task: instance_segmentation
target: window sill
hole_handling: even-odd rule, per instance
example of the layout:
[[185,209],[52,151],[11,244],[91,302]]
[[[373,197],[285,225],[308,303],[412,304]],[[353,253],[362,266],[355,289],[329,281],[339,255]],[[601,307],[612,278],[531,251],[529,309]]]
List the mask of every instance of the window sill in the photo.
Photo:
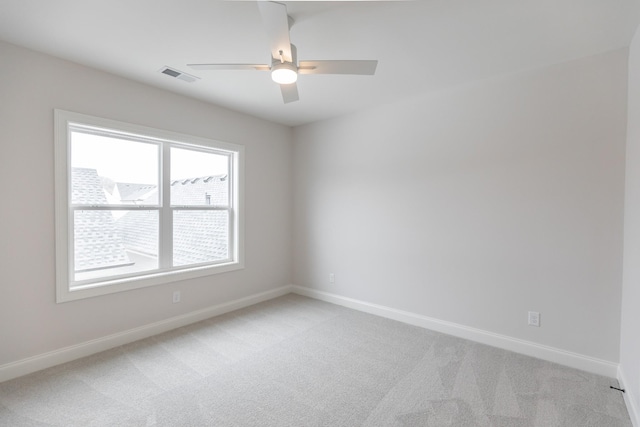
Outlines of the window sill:
[[218,264],[211,266],[204,266],[164,272],[153,272],[149,274],[115,280],[106,280],[87,284],[79,285],[65,289],[59,290],[56,296],[56,302],[61,303],[115,293],[180,281],[219,274],[239,270],[244,268],[243,262],[233,261],[223,264]]

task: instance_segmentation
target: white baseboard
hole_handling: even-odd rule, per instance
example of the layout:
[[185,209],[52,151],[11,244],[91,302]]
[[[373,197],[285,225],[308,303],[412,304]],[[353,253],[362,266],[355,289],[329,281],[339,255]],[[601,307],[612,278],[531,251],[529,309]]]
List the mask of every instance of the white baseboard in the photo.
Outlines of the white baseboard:
[[292,285],[287,285],[278,288],[192,312],[96,339],[70,346],[9,363],[0,366],[0,382],[11,379],[97,353],[193,323],[275,298],[292,292]]
[[636,427],[640,427],[640,410],[636,403],[638,401],[637,396],[634,395],[633,390],[629,389],[625,380],[626,378],[622,366],[618,368],[617,378],[620,385],[620,388],[625,389],[625,393],[623,393],[625,403],[633,426]]
[[358,300],[299,286],[293,286],[292,292],[302,295],[332,303],[387,318],[481,343],[560,364],[611,378],[616,378],[618,371],[618,364],[613,362],[595,358],[564,350],[487,331],[429,317],[380,305],[370,303]]
[[[235,300],[132,329],[5,364],[0,366],[0,382],[8,380],[116,347],[212,317],[285,295],[291,292],[421,327],[557,363],[597,374],[619,379],[624,385],[624,378],[616,363],[595,358],[458,324],[341,296],[294,285],[287,285],[268,291]],[[637,422],[639,413],[631,398],[625,395],[625,400],[635,426],[640,427]]]

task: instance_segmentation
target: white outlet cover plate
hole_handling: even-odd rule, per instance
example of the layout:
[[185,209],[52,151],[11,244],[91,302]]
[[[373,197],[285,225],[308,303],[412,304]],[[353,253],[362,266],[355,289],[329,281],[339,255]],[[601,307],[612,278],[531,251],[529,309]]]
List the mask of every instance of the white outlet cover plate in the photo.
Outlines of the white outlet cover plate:
[[535,326],[539,327],[540,325],[540,314],[539,312],[529,311],[528,314],[528,324],[531,326]]

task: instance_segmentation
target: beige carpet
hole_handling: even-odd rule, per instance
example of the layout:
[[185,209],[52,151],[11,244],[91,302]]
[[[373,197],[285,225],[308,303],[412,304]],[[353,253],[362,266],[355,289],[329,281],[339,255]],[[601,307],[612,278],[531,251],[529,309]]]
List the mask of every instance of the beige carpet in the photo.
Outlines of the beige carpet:
[[608,388],[617,381],[292,294],[277,299],[14,380],[0,384],[0,426],[374,426],[551,426],[602,427],[631,426],[621,393]]

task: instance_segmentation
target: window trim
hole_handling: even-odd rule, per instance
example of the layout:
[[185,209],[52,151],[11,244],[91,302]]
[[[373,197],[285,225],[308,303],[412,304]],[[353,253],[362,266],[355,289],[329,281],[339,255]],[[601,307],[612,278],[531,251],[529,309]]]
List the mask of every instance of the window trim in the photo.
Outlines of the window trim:
[[[59,303],[125,291],[238,270],[244,268],[244,146],[170,131],[122,122],[54,108],[55,210],[56,301]],[[233,237],[229,241],[231,261],[209,265],[198,265],[191,267],[180,267],[173,270],[142,272],[130,277],[108,278],[97,283],[86,284],[71,289],[70,273],[72,261],[73,226],[71,224],[73,212],[70,201],[71,192],[70,171],[71,160],[70,155],[71,132],[68,131],[73,124],[114,130],[120,132],[146,136],[150,138],[185,146],[193,145],[196,150],[198,146],[231,153],[231,174],[230,202],[231,206],[230,225]],[[161,144],[160,150],[168,149],[169,144]],[[165,192],[170,190],[166,186],[162,187]],[[182,208],[179,206],[169,206],[171,208]]]

